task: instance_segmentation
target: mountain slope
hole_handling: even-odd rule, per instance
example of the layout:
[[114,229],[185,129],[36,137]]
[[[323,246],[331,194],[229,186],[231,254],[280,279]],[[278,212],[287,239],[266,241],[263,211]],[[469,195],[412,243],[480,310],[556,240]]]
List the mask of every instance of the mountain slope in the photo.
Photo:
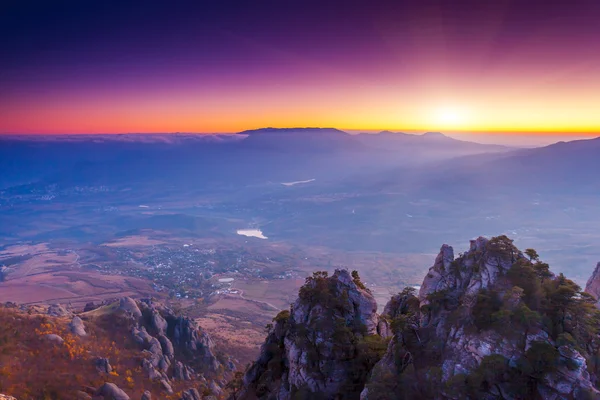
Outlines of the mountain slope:
[[237,135],[243,135],[247,138],[239,143],[244,149],[264,150],[274,150],[295,153],[319,153],[326,152],[359,151],[365,147],[350,134],[334,128],[260,128],[262,129],[250,130],[241,132]]
[[368,146],[389,151],[416,150],[425,150],[440,153],[453,151],[455,156],[480,153],[506,152],[512,149],[509,147],[498,145],[483,144],[456,139],[439,132],[426,132],[420,135],[400,132],[383,131],[376,134],[372,134],[362,133],[355,136],[357,140]]
[[185,395],[199,393],[219,395],[222,390],[219,385],[222,379],[229,376],[231,367],[221,363],[209,337],[191,320],[173,313],[170,309],[149,300],[137,302],[128,297],[90,311],[74,314],[60,305],[20,307],[10,303],[0,307],[0,392],[14,396],[19,399],[92,399],[111,399],[126,400],[130,398],[138,399],[144,392],[157,398],[177,400],[199,399]]

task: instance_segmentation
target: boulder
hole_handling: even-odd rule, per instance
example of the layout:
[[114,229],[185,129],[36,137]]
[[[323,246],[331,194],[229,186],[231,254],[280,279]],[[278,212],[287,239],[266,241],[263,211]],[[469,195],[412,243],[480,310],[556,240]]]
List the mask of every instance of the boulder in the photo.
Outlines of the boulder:
[[121,389],[116,385],[112,383],[107,382],[102,385],[95,393],[96,396],[101,396],[105,400],[130,400],[130,397]]
[[141,400],[151,400],[152,398],[152,396],[150,392],[149,391],[145,391],[142,395]]
[[162,386],[163,390],[169,394],[173,394],[173,390],[171,386],[167,380],[166,379],[162,379],[160,382],[161,386]]
[[93,399],[91,395],[83,391],[77,391],[76,394],[76,400],[91,400]]
[[187,390],[182,393],[182,398],[181,396],[180,400],[203,400],[202,396],[200,394],[197,389],[193,388]]
[[158,339],[162,349],[162,353],[169,359],[173,359],[174,355],[174,348],[172,343],[168,337],[162,334],[158,337]]
[[123,310],[126,313],[135,319],[137,319],[141,318],[142,314],[137,304],[132,298],[128,297],[124,297],[120,299],[119,305],[119,309]]
[[112,371],[112,368],[107,358],[98,357],[95,361],[95,365],[98,372],[108,374]]
[[149,334],[147,332],[145,327],[141,327],[141,328],[134,327],[132,331],[132,335],[134,340],[140,345],[144,345],[148,343],[152,340],[153,337]]
[[69,325],[70,331],[75,335],[82,337],[87,335],[84,324],[80,317],[76,316],[74,316],[70,324]]
[[56,334],[47,334],[43,337],[48,341],[55,344],[61,345],[64,343],[64,339],[60,336]]
[[158,370],[153,366],[151,361],[149,359],[146,359],[142,360],[142,368],[146,373],[149,379],[152,380],[162,379],[162,376]]
[[172,375],[173,379],[180,380],[189,380],[193,379],[194,373],[194,372],[191,368],[179,361],[178,361],[174,364],[173,368],[173,372]]
[[165,334],[168,326],[167,322],[161,315],[158,310],[154,309],[153,311],[152,309],[151,323],[153,330],[158,334]]

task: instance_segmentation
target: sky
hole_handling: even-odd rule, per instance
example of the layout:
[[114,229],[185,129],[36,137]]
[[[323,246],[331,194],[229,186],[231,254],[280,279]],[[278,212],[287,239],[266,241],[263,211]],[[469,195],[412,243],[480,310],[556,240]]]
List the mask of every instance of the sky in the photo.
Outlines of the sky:
[[553,1],[521,0],[467,1],[295,1],[199,1],[141,2],[85,1],[67,2],[4,1],[0,15],[0,133],[232,132],[263,127],[323,126],[351,130],[439,131],[486,134],[496,138],[587,136],[600,133],[600,0]]

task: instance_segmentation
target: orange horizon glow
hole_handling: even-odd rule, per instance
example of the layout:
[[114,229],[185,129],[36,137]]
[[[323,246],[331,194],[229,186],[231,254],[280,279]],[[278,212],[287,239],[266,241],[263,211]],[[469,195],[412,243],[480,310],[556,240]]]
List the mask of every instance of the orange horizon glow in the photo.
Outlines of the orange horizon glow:
[[[281,127],[319,126],[353,130],[427,131],[520,134],[592,135],[600,132],[600,53],[596,52],[600,31],[595,13],[599,7],[587,11],[573,6],[545,4],[542,8],[501,1],[480,3],[465,10],[439,2],[430,7],[407,4],[389,4],[388,10],[365,8],[281,9],[247,7],[254,19],[243,13],[228,26],[224,19],[207,20],[205,25],[178,24],[170,29],[162,25],[162,10],[139,29],[127,23],[116,39],[103,30],[88,32],[90,40],[78,42],[68,26],[42,18],[39,41],[59,29],[65,29],[74,42],[52,41],[53,51],[30,51],[26,57],[13,48],[14,55],[3,60],[7,65],[0,77],[0,134],[150,133],[181,132],[230,133],[270,126]],[[315,23],[311,29],[297,16],[301,14]],[[191,31],[178,31],[182,25]]]

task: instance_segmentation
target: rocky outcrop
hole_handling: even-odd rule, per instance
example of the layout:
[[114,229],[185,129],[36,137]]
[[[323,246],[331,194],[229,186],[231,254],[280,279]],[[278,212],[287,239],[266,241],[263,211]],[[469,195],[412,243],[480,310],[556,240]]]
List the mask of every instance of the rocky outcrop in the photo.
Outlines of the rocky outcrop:
[[145,391],[142,395],[141,400],[152,400],[152,396],[150,392],[149,391]]
[[377,305],[372,295],[363,285],[358,277],[354,277],[346,270],[336,270],[333,276],[329,277],[323,273],[317,273],[307,281],[300,291],[300,295],[289,311],[283,311],[277,316],[265,342],[261,348],[260,356],[244,376],[244,388],[239,399],[269,398],[284,399],[317,397],[322,398],[336,398],[346,392],[354,392],[359,393],[366,378],[367,371],[357,372],[359,360],[359,344],[368,337],[377,336],[379,318],[376,313]]
[[130,397],[121,389],[116,385],[112,383],[105,383],[96,391],[95,396],[101,396],[105,400],[130,400]]
[[58,317],[65,317],[70,316],[73,314],[72,313],[65,309],[62,305],[58,304],[51,304],[48,308],[47,313],[49,316]]
[[200,394],[197,389],[193,388],[183,392],[181,397],[180,400],[202,400],[203,398]]
[[585,291],[595,297],[597,301],[597,305],[600,305],[600,262],[598,262],[596,267],[586,284]]
[[183,352],[190,356],[192,356],[201,362],[204,371],[213,372],[219,370],[220,364],[214,353],[214,345],[209,335],[202,331],[196,321],[187,317],[180,316],[176,318],[169,318],[169,331],[173,330],[172,343],[176,346]]
[[[212,378],[226,370],[217,359],[212,341],[193,319],[177,315],[167,307],[150,299],[143,299],[133,307],[130,301],[126,298],[121,300],[121,307],[136,321],[131,331],[132,337],[140,346],[144,355],[141,366],[144,372],[150,380],[157,382],[166,394],[173,394],[175,381],[196,381],[200,378],[204,384],[208,385],[213,382],[206,382],[203,377],[195,372],[195,368],[207,374]],[[185,362],[192,362],[194,367],[190,366]],[[221,389],[216,383],[216,388],[220,393]]]
[[443,245],[433,265],[424,279],[419,292],[419,299],[422,305],[429,304],[428,295],[437,292],[445,292],[453,297],[461,295],[473,297],[481,290],[494,285],[500,275],[504,273],[519,259],[524,259],[523,254],[511,244],[506,243],[495,240],[490,244],[490,240],[480,237],[475,240],[471,240],[469,250],[461,257],[460,261],[455,262],[453,248],[447,245]]
[[[386,353],[374,368],[369,382],[361,395],[361,400],[421,397],[435,399],[464,398],[504,399],[537,398],[560,400],[587,398],[600,398],[600,394],[592,383],[598,380],[590,376],[586,364],[586,358],[572,345],[564,345],[548,333],[539,313],[544,312],[534,296],[541,296],[541,282],[551,280],[562,287],[562,293],[572,293],[571,301],[575,305],[580,301],[574,285],[563,277],[556,277],[548,271],[545,263],[527,261],[509,238],[502,236],[488,240],[482,237],[472,241],[468,251],[455,258],[452,247],[444,245],[424,280],[418,295],[408,289],[393,298],[386,306],[382,316],[391,323],[393,336]],[[539,366],[535,378],[521,378],[532,362],[541,357],[545,358],[544,367]],[[573,321],[559,328],[578,334],[570,327]],[[588,319],[586,308],[582,306],[582,321]],[[583,347],[594,348],[593,344],[588,342]],[[552,318],[551,314],[546,317],[546,324]],[[535,312],[528,307],[539,308],[539,312]]]
[[101,373],[108,374],[112,371],[112,367],[110,364],[109,360],[106,358],[98,357],[95,361],[95,365],[97,370]]
[[[331,278],[323,273],[315,273],[301,289],[299,297],[290,310],[279,314],[270,328],[258,359],[245,374],[239,399],[276,399],[309,398],[379,400],[386,399],[474,399],[497,400],[540,399],[564,400],[577,399],[600,399],[600,371],[596,356],[600,350],[600,313],[576,284],[562,275],[552,275],[548,266],[536,257],[526,258],[505,235],[490,239],[480,237],[470,242],[469,249],[455,258],[453,247],[443,245],[418,292],[409,287],[390,299],[381,316],[376,315],[376,303],[357,277],[339,269]],[[588,290],[594,294],[593,288],[599,266],[588,284]]]
[[141,318],[142,314],[136,302],[132,298],[128,297],[125,297],[120,299],[119,305],[119,309],[126,313],[128,315],[137,320],[137,319]]
[[77,391],[75,395],[76,395],[76,400],[93,400],[93,399],[91,395],[83,391]]
[[162,353],[167,359],[171,360],[174,358],[175,354],[173,345],[171,341],[168,337],[163,334],[158,335],[158,340],[161,346],[162,352]]
[[75,335],[82,337],[87,335],[84,324],[80,317],[76,316],[74,316],[69,326],[70,331]]
[[192,380],[195,374],[193,370],[188,366],[179,361],[178,361],[174,364],[173,369],[172,378],[178,380],[187,381]]
[[164,391],[168,394],[172,394],[174,393],[172,387],[167,379],[162,379],[161,381],[160,379],[160,384]]
[[[0,400],[17,400],[17,399],[11,396],[6,395],[2,394],[0,394]],[[186,398],[185,400],[187,400]]]
[[161,335],[165,334],[168,326],[167,321],[163,318],[158,310],[154,309],[151,312],[151,324],[153,329],[157,334]]

